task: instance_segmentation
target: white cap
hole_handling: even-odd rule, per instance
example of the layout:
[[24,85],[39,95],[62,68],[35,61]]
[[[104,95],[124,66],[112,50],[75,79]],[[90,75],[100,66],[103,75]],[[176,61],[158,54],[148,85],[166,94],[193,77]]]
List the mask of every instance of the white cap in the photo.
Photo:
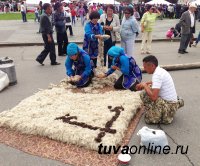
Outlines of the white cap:
[[64,7],[65,12],[66,11],[71,9],[68,7]]
[[197,8],[197,6],[195,2],[191,2],[189,5],[189,8],[193,8],[191,7],[196,8]]

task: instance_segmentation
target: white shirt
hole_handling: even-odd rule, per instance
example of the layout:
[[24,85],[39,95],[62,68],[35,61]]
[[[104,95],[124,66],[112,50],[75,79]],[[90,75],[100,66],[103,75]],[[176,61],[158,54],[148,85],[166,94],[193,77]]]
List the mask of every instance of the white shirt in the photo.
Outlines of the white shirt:
[[194,27],[195,21],[194,14],[189,10],[191,21],[191,27]]
[[26,10],[24,5],[19,6],[21,7],[21,12],[26,12]]
[[[64,11],[64,16],[66,17],[70,17],[71,21],[72,20],[71,15],[71,13],[66,11]],[[68,22],[68,24],[66,21],[65,25],[69,26],[72,25],[72,22]]]
[[165,100],[167,101],[176,102],[177,102],[177,95],[173,80],[171,76],[165,69],[161,68],[158,66],[154,72],[152,78],[152,89],[160,89],[159,93],[159,97],[160,97]]

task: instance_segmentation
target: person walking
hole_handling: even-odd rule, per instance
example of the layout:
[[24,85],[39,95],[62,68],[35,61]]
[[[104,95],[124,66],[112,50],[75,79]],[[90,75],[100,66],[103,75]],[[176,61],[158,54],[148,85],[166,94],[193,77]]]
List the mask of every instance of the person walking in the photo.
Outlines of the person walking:
[[72,22],[72,17],[70,12],[70,8],[69,7],[65,7],[65,14],[64,12],[66,20],[65,27],[66,25],[66,33],[68,28],[69,28],[70,34],[70,36],[73,36]]
[[196,21],[194,12],[196,11],[197,7],[195,3],[190,3],[189,5],[189,9],[183,13],[181,17],[179,22],[182,28],[181,33],[180,47],[179,48],[178,53],[182,54],[189,53],[186,50],[190,41],[190,40],[192,36],[194,32],[195,34],[195,23]]
[[86,13],[85,9],[83,8],[83,4],[80,5],[82,6],[78,9],[77,13],[81,20],[81,23],[83,27],[84,25]]
[[50,4],[46,3],[43,6],[44,12],[45,10],[44,14],[42,14],[40,21],[40,32],[42,33],[42,37],[44,42],[44,49],[36,59],[36,61],[42,65],[44,65],[43,62],[49,53],[50,53],[51,66],[52,65],[60,65],[60,63],[56,62],[55,44],[54,42],[53,35],[53,29],[50,16],[51,16],[52,12],[52,6]]

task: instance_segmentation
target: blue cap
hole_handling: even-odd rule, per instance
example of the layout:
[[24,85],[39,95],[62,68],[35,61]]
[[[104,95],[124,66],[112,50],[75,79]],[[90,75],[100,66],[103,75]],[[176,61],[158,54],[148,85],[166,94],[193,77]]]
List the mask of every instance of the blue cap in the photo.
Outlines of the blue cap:
[[77,44],[73,43],[70,43],[67,47],[67,54],[68,56],[72,56],[76,54],[77,54],[79,49]]
[[107,54],[112,57],[114,58],[118,57],[122,55],[125,55],[124,49],[118,46],[112,46],[108,51],[108,53]]

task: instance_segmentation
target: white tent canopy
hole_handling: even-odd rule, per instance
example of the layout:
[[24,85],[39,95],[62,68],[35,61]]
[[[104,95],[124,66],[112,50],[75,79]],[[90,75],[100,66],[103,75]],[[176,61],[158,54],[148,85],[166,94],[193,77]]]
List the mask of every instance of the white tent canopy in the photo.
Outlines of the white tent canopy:
[[120,5],[120,3],[114,0],[92,0],[87,3],[89,4],[93,4],[94,3],[99,4],[97,3],[102,4],[111,4]]
[[61,2],[70,3],[72,2],[69,0],[64,0]]
[[50,0],[26,0],[26,4],[28,5],[32,4],[30,5],[34,4],[32,5],[39,5],[39,2],[42,1],[44,5],[45,2],[46,3],[50,3]]
[[196,5],[200,5],[200,0],[195,0],[197,1],[193,1]]
[[151,1],[146,3],[146,4],[155,5],[159,4],[170,5],[171,3],[167,1],[163,0],[153,0]]

